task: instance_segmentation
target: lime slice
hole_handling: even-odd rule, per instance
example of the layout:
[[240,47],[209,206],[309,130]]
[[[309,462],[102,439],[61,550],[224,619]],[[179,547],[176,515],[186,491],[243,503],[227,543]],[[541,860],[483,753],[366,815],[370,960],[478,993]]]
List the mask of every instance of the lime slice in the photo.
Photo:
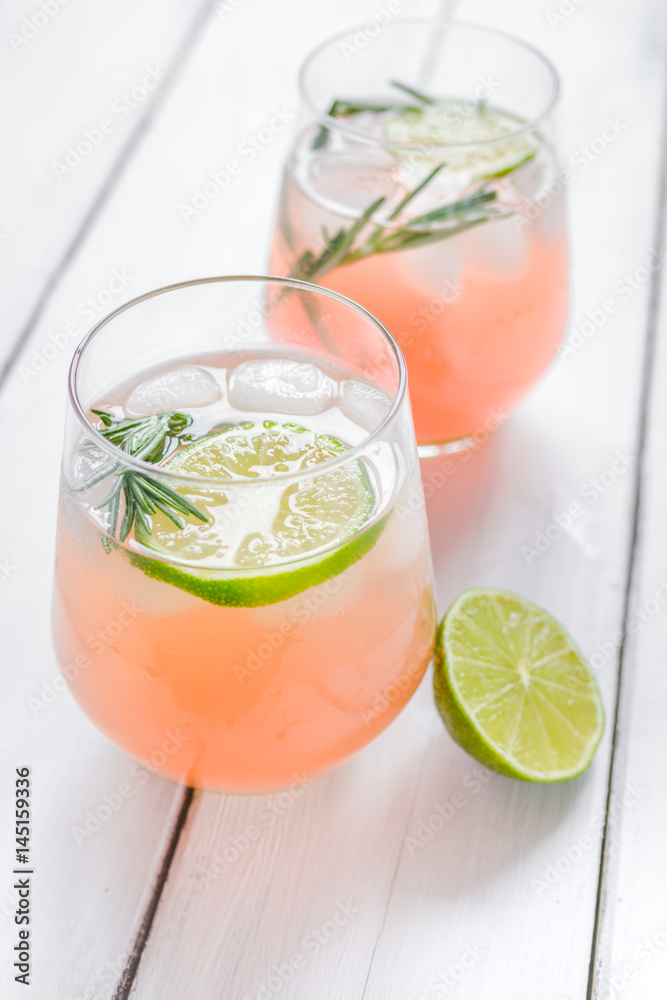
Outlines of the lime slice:
[[205,523],[188,516],[182,529],[158,510],[153,516],[150,534],[138,522],[134,531],[138,542],[170,561],[165,562],[134,553],[131,559],[147,573],[218,605],[256,607],[284,600],[343,571],[372,547],[383,527],[383,519],[358,534],[371,517],[375,506],[375,494],[363,464],[357,460],[286,485],[279,477],[331,460],[348,449],[342,442],[292,423],[282,424],[267,420],[260,424],[246,423],[200,440],[174,454],[163,467],[201,478],[228,479],[242,485],[260,477],[268,481],[246,488],[221,489],[219,483],[209,489],[199,483],[174,487],[208,517]]
[[434,688],[436,705],[450,734],[463,749],[486,766],[507,776],[535,782],[558,782],[577,776],[589,766],[604,730],[604,713],[598,686],[592,671],[566,631],[549,613],[519,596],[503,590],[475,589],[464,592],[450,607],[438,630],[435,657]]
[[[465,174],[467,182],[501,178],[533,158],[538,150],[538,142],[533,134],[524,133],[503,139],[502,134],[515,132],[522,124],[518,119],[481,104],[472,109],[462,102],[443,100],[399,113],[385,124],[384,133],[389,140],[424,144],[424,153],[433,164],[445,161],[448,172]],[[467,144],[463,148],[427,150],[429,143]]]

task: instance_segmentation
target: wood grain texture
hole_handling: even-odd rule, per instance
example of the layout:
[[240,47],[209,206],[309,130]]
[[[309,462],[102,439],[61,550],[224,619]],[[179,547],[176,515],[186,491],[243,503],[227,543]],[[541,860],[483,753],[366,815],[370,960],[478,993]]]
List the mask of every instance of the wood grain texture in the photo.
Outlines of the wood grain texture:
[[[74,337],[39,371],[26,375],[36,352],[78,315],[78,303],[106,287],[114,270],[130,276],[114,304],[154,286],[202,274],[263,270],[288,129],[280,132],[204,210],[186,222],[181,205],[280,109],[287,118],[297,111],[295,72],[301,58],[320,38],[368,15],[379,3],[244,0],[224,14],[215,11],[184,57],[181,69],[69,257],[62,258],[130,134],[118,131],[72,176],[66,198],[54,199],[49,160],[148,64],[175,52],[196,11],[176,4],[82,8],[67,7],[1,71],[30,92],[6,120],[14,134],[23,109],[39,120],[41,98],[29,88],[47,58],[54,90],[68,94],[34,138],[25,175],[12,166],[16,194],[0,248],[9,258],[7,347],[47,288],[48,294],[0,396],[0,421],[23,432],[0,440],[3,497],[0,556],[12,568],[0,584],[4,647],[0,730],[3,747],[0,862],[9,871],[12,767],[31,764],[36,802],[35,987],[36,1000],[98,1000],[131,995],[139,1000],[359,998],[385,1000],[584,998],[587,988],[610,763],[611,729],[589,774],[560,788],[533,788],[481,772],[446,736],[433,707],[428,681],[388,732],[335,773],[307,787],[274,796],[242,798],[195,794],[167,874],[165,866],[183,802],[182,790],[141,770],[97,733],[58,685],[47,625],[65,378]],[[575,178],[570,189],[574,263],[573,332],[610,297],[617,309],[549,374],[516,416],[484,447],[454,461],[442,487],[436,462],[424,463],[440,611],[467,585],[499,585],[523,592],[561,618],[592,659],[612,718],[633,531],[650,282],[641,280],[628,296],[617,285],[645,265],[656,239],[665,40],[664,14],[654,1],[589,0],[554,27],[546,15],[556,4],[463,0],[457,14],[519,32],[547,50],[565,74],[561,145]],[[630,961],[640,973],[618,996],[661,1000],[662,952],[644,968],[632,949],[667,926],[659,891],[664,800],[660,790],[663,605],[629,644],[612,806],[629,783],[648,790],[609,829],[609,856],[594,995],[606,1000],[619,969]],[[660,449],[665,403],[656,389],[650,410],[640,553],[632,599],[640,609],[656,596],[664,571],[661,519],[665,488]],[[521,553],[572,501],[582,501],[582,517],[536,560]],[[12,936],[9,881],[0,890],[0,974],[7,980]],[[609,117],[621,121],[620,135],[584,169],[576,152],[600,135]],[[92,85],[63,92],[65,54]],[[0,12],[2,28],[21,20],[24,8],[10,2]],[[404,1],[405,12],[434,11],[441,4]],[[667,381],[665,351],[659,350],[655,386]],[[88,837],[85,823],[100,810],[105,819]]]

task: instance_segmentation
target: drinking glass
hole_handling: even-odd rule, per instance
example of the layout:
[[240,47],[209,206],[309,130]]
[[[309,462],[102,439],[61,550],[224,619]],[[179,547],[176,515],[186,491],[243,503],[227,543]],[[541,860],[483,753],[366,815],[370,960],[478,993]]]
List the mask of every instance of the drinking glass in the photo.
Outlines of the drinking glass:
[[97,324],[77,349],[71,366],[59,512],[53,628],[58,660],[73,696],[95,725],[128,754],[166,776],[204,789],[248,793],[281,789],[325,773],[384,730],[413,694],[431,657],[435,627],[429,542],[403,358],[392,337],[369,312],[334,292],[298,281],[241,276],[203,279],[162,288],[127,303]]
[[563,182],[559,181],[553,115],[559,92],[559,79],[551,63],[533,47],[505,33],[470,24],[424,19],[393,20],[380,26],[376,20],[328,39],[307,57],[300,74],[301,121],[286,167],[272,246],[270,271],[328,286],[365,306],[392,332],[406,356],[420,456],[458,450],[472,443],[475,435],[498,427],[549,366],[564,332],[568,313],[568,245]]

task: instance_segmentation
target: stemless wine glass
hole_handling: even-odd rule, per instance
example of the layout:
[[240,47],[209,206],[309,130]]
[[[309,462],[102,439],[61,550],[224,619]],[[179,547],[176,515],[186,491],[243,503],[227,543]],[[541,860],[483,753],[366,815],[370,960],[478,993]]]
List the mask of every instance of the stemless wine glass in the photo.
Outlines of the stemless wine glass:
[[119,746],[152,769],[197,787],[228,792],[259,792],[283,788],[326,772],[382,731],[412,696],[431,657],[435,626],[428,536],[403,358],[391,336],[367,311],[337,294],[299,281],[245,276],[203,279],[163,288],[130,301],[97,324],[78,348],[71,367],[57,544],[54,633],[59,664],[74,696],[91,720]]
[[559,182],[552,114],[560,90],[557,74],[547,59],[531,46],[502,32],[462,23],[406,18],[366,31],[363,25],[329,39],[308,57],[299,76],[303,106],[298,135],[286,167],[271,257],[270,271],[323,284],[362,304],[381,320],[399,342],[407,360],[417,439],[423,456],[468,446],[476,432],[496,429],[552,361],[566,326],[568,310],[568,252],[563,184]]

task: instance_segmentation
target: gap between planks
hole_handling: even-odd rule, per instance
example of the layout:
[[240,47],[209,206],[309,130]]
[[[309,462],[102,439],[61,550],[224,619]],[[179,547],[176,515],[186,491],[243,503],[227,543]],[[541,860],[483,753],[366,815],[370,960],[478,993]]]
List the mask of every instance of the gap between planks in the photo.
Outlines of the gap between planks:
[[144,913],[124,969],[113,996],[112,1000],[127,1000],[132,989],[143,953],[149,938],[152,927],[159,904],[181,836],[186,824],[191,806],[193,802],[195,789],[184,786],[180,807],[170,835],[149,901]]

